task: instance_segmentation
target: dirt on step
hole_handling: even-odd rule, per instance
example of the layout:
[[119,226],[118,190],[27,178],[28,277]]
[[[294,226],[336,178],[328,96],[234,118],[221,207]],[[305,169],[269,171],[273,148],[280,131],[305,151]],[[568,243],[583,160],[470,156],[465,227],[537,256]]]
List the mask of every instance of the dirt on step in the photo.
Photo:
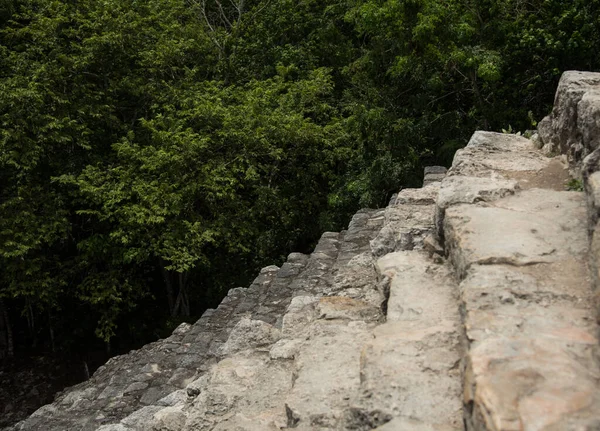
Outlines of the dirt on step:
[[560,156],[552,159],[547,167],[535,172],[529,171],[504,171],[503,173],[509,178],[518,181],[520,188],[524,190],[535,188],[539,188],[560,191],[565,191],[567,183],[571,180],[568,168]]

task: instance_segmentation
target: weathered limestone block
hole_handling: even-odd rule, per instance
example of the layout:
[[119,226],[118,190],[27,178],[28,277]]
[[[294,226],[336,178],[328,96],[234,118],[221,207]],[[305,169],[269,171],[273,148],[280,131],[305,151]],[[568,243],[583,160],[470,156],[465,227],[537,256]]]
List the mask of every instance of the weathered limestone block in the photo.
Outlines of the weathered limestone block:
[[382,415],[389,420],[395,417],[407,419],[415,419],[432,426],[444,426],[455,431],[462,428],[461,384],[460,380],[459,326],[458,313],[456,309],[454,319],[442,321],[435,324],[428,324],[424,321],[393,321],[377,327],[373,333],[374,337],[364,346],[361,356],[361,390],[345,419],[345,429],[364,429],[356,428],[377,415]]
[[590,219],[589,227],[593,228],[598,221],[600,217],[600,171],[590,172],[590,173],[585,179],[585,183],[586,193],[588,208]]
[[[590,278],[586,264],[588,248],[587,229],[584,196],[580,193],[551,190],[556,187],[550,169],[541,168],[536,185],[550,187],[520,190],[518,186],[506,193],[498,186],[496,196],[488,202],[466,199],[445,209],[443,228],[446,250],[457,273],[461,278],[461,300],[464,311],[464,324],[469,345],[464,380],[465,419],[468,431],[564,430],[594,429],[600,419],[600,404],[597,327],[591,301]],[[478,175],[491,178],[497,175],[520,182],[520,177],[508,172],[504,163],[491,163],[479,166]],[[503,150],[504,158],[519,159],[519,151],[531,152],[523,146],[512,151]],[[473,177],[473,170],[463,170],[463,175]],[[445,182],[454,194],[449,177]],[[451,199],[439,198],[442,203]]]
[[597,88],[592,89],[585,93],[577,105],[577,129],[580,136],[581,142],[587,153],[591,153],[600,146],[600,78]]
[[564,190],[566,182],[569,178],[566,162],[562,157],[549,158],[535,149],[535,145],[532,141],[520,136],[487,132],[476,132],[471,139],[467,147],[457,152],[448,176],[452,177],[456,176],[511,180],[516,181],[519,189],[540,188],[550,188],[556,190]]
[[281,339],[271,347],[269,354],[272,360],[281,359],[294,359],[299,352],[302,341],[297,339]]
[[237,355],[221,360],[209,373],[208,378],[203,378],[197,388],[198,394],[189,405],[181,406],[186,418],[185,425],[180,431],[205,430],[223,430],[246,429],[246,425],[253,423],[254,429],[275,430],[286,424],[285,412],[281,407],[281,399],[290,389],[292,382],[292,365],[282,361],[271,361],[268,355]]
[[384,226],[375,239],[371,240],[371,245],[372,251],[375,256],[381,256],[396,250],[397,243],[400,239],[396,237],[396,232],[389,226]]
[[[371,242],[371,250],[374,256],[378,257],[396,251],[405,250],[422,249],[423,245],[423,240],[433,228],[433,222],[435,209],[435,205],[411,204],[404,203],[387,208],[385,214],[385,223],[383,227],[377,235]],[[399,198],[403,195],[400,191]]]
[[[154,413],[152,420],[155,423],[151,429],[154,431],[180,431],[185,427],[186,415],[181,410],[180,405],[174,405],[162,409]],[[148,424],[142,422],[142,425],[148,429]]]
[[455,285],[450,271],[445,265],[433,262],[425,252],[408,252],[404,251],[388,254],[378,260],[378,269],[380,274],[390,279],[390,289],[387,307],[387,321],[422,321],[429,325],[435,325],[448,319],[458,318]]
[[446,167],[438,166],[429,166],[424,168],[424,178],[423,185],[424,187],[431,184],[442,181],[446,175],[447,171]]
[[[356,265],[354,259],[345,266],[339,267],[334,278],[334,283],[330,289],[324,289],[323,294],[329,296],[337,296],[361,301],[377,309],[381,309],[382,305],[386,299],[385,294],[380,288],[372,258],[369,262],[369,266]],[[364,256],[363,254],[356,257]]]
[[[311,254],[305,267],[303,272],[289,281],[290,296],[305,295],[309,295],[314,291],[319,290],[320,286],[324,284],[329,284],[330,280],[327,276],[335,263],[336,258],[339,251],[339,240],[331,238],[322,238],[317,245],[321,251]],[[273,316],[271,309],[266,311]]]
[[318,319],[331,320],[356,320],[372,322],[378,321],[382,318],[380,308],[363,301],[351,298],[340,296],[321,297],[316,305],[316,311]]
[[131,428],[126,427],[126,426],[119,423],[120,424],[115,424],[105,425],[98,428],[97,431],[131,431]]
[[379,308],[385,299],[378,288],[377,277],[374,265],[374,258],[371,252],[370,243],[379,233],[385,220],[385,210],[371,210],[362,214],[368,215],[359,223],[351,222],[348,231],[344,233],[338,258],[331,271],[332,276],[330,285],[322,285],[319,295],[344,297],[362,301]]
[[362,210],[355,215],[349,225],[348,230],[341,233],[343,240],[341,241],[340,248],[335,267],[337,270],[342,268],[358,255],[366,252],[370,252],[370,241],[377,236],[384,223],[385,217],[385,210]]
[[455,431],[461,428],[457,428],[450,425],[434,425],[426,423],[411,419],[398,418],[394,418],[389,422],[384,425],[378,427],[373,431],[396,431],[400,430],[405,431]]
[[440,239],[444,239],[443,223],[446,210],[453,205],[491,202],[516,193],[520,190],[542,187],[557,190],[563,190],[569,177],[567,167],[560,158],[548,158],[535,149],[535,145],[529,140],[520,136],[487,132],[475,132],[467,147],[457,152],[447,178],[442,183],[436,204],[435,220],[436,234]]
[[327,257],[335,259],[337,257],[339,242],[339,233],[329,232],[325,232],[321,237],[311,256],[314,255],[318,257],[323,257],[320,255],[324,255]]
[[532,142],[528,139],[516,135],[477,131],[474,134],[466,147],[457,151],[454,158],[452,166],[448,173],[448,177],[459,175],[464,176],[498,178],[507,177],[504,173],[536,172],[546,168],[549,162],[548,158],[539,153]]
[[590,309],[590,304],[579,300],[589,296],[588,286],[573,284],[572,279],[585,279],[587,273],[584,262],[573,259],[569,262],[519,267],[504,265],[473,265],[461,286],[461,299],[469,316],[465,328],[468,339],[473,342],[481,341],[492,334],[497,335],[519,336],[525,333],[560,333],[561,329],[577,321],[586,330],[593,331],[595,322],[586,320]]
[[587,247],[587,241],[574,242],[565,232],[576,232],[583,227],[585,233],[585,209],[581,194],[574,192],[559,192],[537,189],[533,189],[488,205],[461,205],[452,207],[446,211],[444,226],[446,244],[454,265],[460,276],[464,276],[472,264],[506,264],[518,266],[556,262],[564,256],[572,253],[581,254]]
[[598,376],[585,370],[586,364],[576,362],[566,350],[572,350],[573,343],[583,343],[575,338],[565,339],[563,344],[543,337],[536,338],[523,337],[508,340],[494,339],[490,338],[474,347],[470,357],[465,392],[466,401],[474,405],[473,414],[469,419],[467,429],[502,430],[562,430],[593,429],[597,424],[598,392],[594,379]]
[[585,206],[582,194],[575,192],[558,192],[551,190],[533,189],[490,203],[483,203],[476,205],[460,205],[452,207],[446,211],[446,221],[450,218],[451,222],[444,223],[447,245],[460,273],[464,275],[471,264],[484,264],[503,263],[520,266],[546,262],[555,262],[566,255],[581,255],[588,248],[584,237],[575,241],[565,232],[585,232]]
[[[373,338],[364,345],[361,355],[361,389],[345,416],[344,429],[371,429],[397,417],[396,423],[408,423],[417,424],[414,429],[439,429],[459,430],[462,424],[460,368],[460,318],[457,305],[456,286],[451,273],[446,265],[433,262],[426,253],[405,251],[389,254],[379,259],[377,264],[380,275],[389,280],[390,289],[387,311],[387,322],[373,330]],[[413,429],[409,427],[389,429]]]
[[396,199],[388,207],[397,206],[402,204],[417,205],[430,205],[435,204],[440,185],[438,181],[422,188],[407,188],[402,190],[396,195]]
[[490,202],[515,193],[519,188],[517,181],[505,179],[501,177],[492,178],[456,175],[449,177],[442,182],[437,199],[436,205],[435,216],[436,235],[443,238],[443,223],[446,209],[454,205],[463,203]]
[[[352,218],[347,231],[344,233],[344,248],[350,252],[347,258],[349,260],[357,254],[367,250],[369,242],[372,236],[376,235],[383,225],[385,212],[384,210],[362,210]],[[341,258],[346,257],[342,255]]]
[[583,162],[581,171],[587,204],[588,226],[588,232],[590,240],[590,247],[589,262],[592,275],[594,290],[594,300],[595,306],[598,311],[598,319],[600,322],[600,227],[599,223],[600,219],[600,147],[586,157]]
[[284,337],[289,338],[300,332],[310,323],[315,319],[316,312],[315,311],[319,298],[312,296],[295,296],[292,300],[282,320],[282,332]]
[[561,77],[556,94],[552,113],[541,122],[538,128],[541,139],[550,149],[567,155],[576,175],[579,176],[579,167],[583,158],[597,147],[597,140],[594,136],[597,125],[597,97],[591,95],[586,97],[586,93],[600,90],[600,73],[573,71],[567,71]]
[[600,224],[597,223],[591,237],[590,252],[589,260],[590,262],[590,268],[592,275],[594,290],[593,302],[597,311],[596,319],[600,324]]
[[280,331],[271,325],[259,320],[254,320],[247,318],[242,318],[237,324],[229,335],[229,337],[221,349],[221,356],[227,356],[239,352],[247,350],[253,350],[263,348],[270,348],[270,345],[276,342],[281,336]]
[[[368,324],[363,321],[346,321],[343,319],[330,321],[318,320],[307,328],[306,335],[310,339],[295,357],[295,377],[292,389],[285,399],[285,405],[289,412],[288,426],[300,425],[306,429],[340,429],[344,409],[347,408],[349,396],[359,390],[360,380],[360,362],[361,346],[371,338]],[[358,304],[357,308],[362,309],[362,305]]]
[[437,205],[443,209],[445,209],[453,205],[462,203],[491,202],[515,193],[519,188],[517,181],[503,178],[492,178],[464,176],[452,176],[442,183],[437,199]]

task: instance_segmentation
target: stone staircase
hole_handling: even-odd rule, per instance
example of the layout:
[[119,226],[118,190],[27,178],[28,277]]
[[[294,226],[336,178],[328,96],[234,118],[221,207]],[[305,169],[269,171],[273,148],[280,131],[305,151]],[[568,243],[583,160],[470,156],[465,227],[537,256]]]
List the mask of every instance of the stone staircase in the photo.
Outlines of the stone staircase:
[[[570,168],[566,157],[551,154],[562,129],[557,119],[566,117],[559,111],[546,121],[542,141],[506,134],[475,132],[467,147],[457,152],[451,169],[427,168],[424,188],[401,190],[384,210],[363,210],[356,214],[345,232],[324,234],[310,256],[293,253],[281,267],[264,268],[249,289],[233,288],[217,309],[207,311],[195,325],[181,325],[170,337],[110,361],[88,381],[70,389],[12,429],[16,430],[181,431],[355,430],[402,431],[600,431],[600,363],[598,354],[597,289],[597,263],[596,224],[599,218],[600,186],[592,162],[600,158],[586,133],[587,162],[577,159],[578,132],[565,148],[572,166],[583,172],[587,193],[565,190]],[[570,74],[560,82],[561,102],[576,110],[583,97],[589,112],[589,90],[569,93],[564,87],[594,82],[593,77]],[[567,103],[564,94],[579,94]],[[589,128],[593,120],[577,120]]]
[[531,141],[518,137],[480,132],[474,135],[468,147],[457,154],[451,171],[440,192],[444,205],[440,206],[439,217],[448,257],[459,281],[460,303],[467,340],[463,379],[466,430],[591,430],[600,426],[599,370],[597,358],[597,330],[587,258],[588,244],[584,193],[566,191],[556,180],[553,163],[557,162],[534,151]]

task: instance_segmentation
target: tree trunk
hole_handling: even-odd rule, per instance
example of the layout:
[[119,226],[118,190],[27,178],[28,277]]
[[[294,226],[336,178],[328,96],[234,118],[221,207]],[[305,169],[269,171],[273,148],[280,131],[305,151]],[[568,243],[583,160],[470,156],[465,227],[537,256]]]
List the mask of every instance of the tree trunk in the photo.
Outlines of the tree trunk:
[[52,320],[51,315],[49,310],[48,312],[48,326],[50,339],[51,345],[51,350],[54,354],[56,352],[55,345],[55,337],[54,330],[52,324]]
[[181,316],[190,316],[190,311],[189,300],[187,292],[187,273],[178,273],[178,292],[176,300],[171,315],[172,317]]
[[29,298],[26,302],[26,314],[25,312],[30,338],[31,336],[31,347],[36,349],[37,345],[37,337],[36,330],[35,315]]
[[88,368],[88,364],[84,359],[83,364],[83,368],[85,379],[85,381],[89,380],[90,376],[89,367]]
[[175,297],[172,284],[171,279],[169,272],[165,268],[165,262],[161,259],[159,259],[159,264],[163,278],[167,295],[167,298],[169,310],[169,314],[173,316],[173,314],[175,311]]
[[179,310],[181,305],[182,299],[182,292],[180,291],[178,295],[176,300],[175,305],[171,313],[171,317],[175,317],[179,314]]
[[[164,282],[165,288],[167,295],[170,317],[182,316],[189,316],[190,312],[189,299],[187,293],[188,272],[181,272],[177,273],[171,272],[165,269],[166,265],[165,261],[159,258],[159,264]],[[177,275],[176,279],[172,276]]]
[[12,329],[9,318],[7,309],[4,303],[4,299],[0,299],[0,323],[1,321],[0,330],[2,328],[6,335],[6,354],[9,358],[14,356],[14,345]]
[[187,293],[187,284],[189,272],[179,273],[179,281],[180,291],[182,295],[182,315],[188,318],[190,314],[189,297]]
[[477,81],[477,75],[476,71],[472,70],[469,77],[470,77],[472,89],[476,99],[476,103],[478,106],[480,111],[483,118],[483,130],[489,130],[489,124],[486,113],[487,109],[486,108],[486,103],[481,95]]

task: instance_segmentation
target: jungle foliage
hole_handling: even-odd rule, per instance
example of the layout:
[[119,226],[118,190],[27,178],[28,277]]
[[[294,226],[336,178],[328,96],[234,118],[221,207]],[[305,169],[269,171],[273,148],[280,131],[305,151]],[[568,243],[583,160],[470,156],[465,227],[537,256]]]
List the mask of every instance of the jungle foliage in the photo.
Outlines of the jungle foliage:
[[464,146],[474,129],[531,128],[549,109],[560,74],[567,69],[599,70],[600,0],[0,0],[0,301],[6,321],[0,327],[14,329],[16,346],[39,344],[65,350],[95,332],[101,340],[127,339],[129,343],[143,342],[183,319],[192,319],[236,285],[247,285],[259,267],[279,261],[290,251],[308,251],[322,230],[339,229],[359,206],[381,206],[399,186],[416,186],[423,164],[448,164],[455,150]]

